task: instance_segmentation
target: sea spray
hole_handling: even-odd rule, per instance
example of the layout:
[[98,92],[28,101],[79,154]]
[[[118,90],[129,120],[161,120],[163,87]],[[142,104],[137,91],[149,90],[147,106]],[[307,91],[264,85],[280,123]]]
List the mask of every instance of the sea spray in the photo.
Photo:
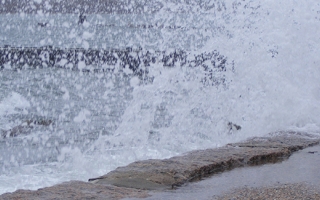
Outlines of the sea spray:
[[[320,76],[319,59],[319,5],[317,1],[300,2],[291,0],[285,2],[273,1],[207,1],[200,5],[195,5],[190,0],[183,3],[159,3],[152,15],[125,14],[87,15],[87,25],[73,27],[77,21],[77,15],[42,15],[39,19],[58,18],[44,27],[38,27],[33,15],[10,15],[2,16],[1,21],[5,29],[1,29],[0,44],[3,46],[9,43],[13,46],[40,47],[54,44],[58,48],[82,48],[86,50],[104,48],[126,49],[126,47],[138,47],[144,55],[148,52],[158,58],[148,64],[143,62],[137,69],[122,61],[110,66],[83,65],[91,59],[82,60],[79,65],[63,65],[36,67],[25,65],[27,69],[7,70],[16,67],[8,63],[1,72],[0,107],[5,113],[0,113],[5,119],[1,119],[1,129],[9,130],[31,118],[41,118],[53,120],[53,124],[48,128],[41,126],[34,126],[30,134],[1,140],[1,160],[0,193],[22,189],[34,189],[73,179],[84,180],[104,174],[116,168],[137,160],[153,158],[165,158],[195,149],[213,148],[255,136],[259,136],[279,130],[297,130],[318,133],[320,124],[318,115],[319,111],[320,91],[318,80]],[[106,73],[95,73],[94,67],[108,69]],[[214,68],[225,59],[225,68]],[[10,101],[16,101],[17,96],[21,102],[26,102],[21,106]],[[25,33],[16,28],[24,26]],[[9,101],[15,108],[7,107]],[[14,25],[9,24],[8,16]],[[132,55],[129,60],[136,61]],[[49,31],[54,28],[56,32]]]

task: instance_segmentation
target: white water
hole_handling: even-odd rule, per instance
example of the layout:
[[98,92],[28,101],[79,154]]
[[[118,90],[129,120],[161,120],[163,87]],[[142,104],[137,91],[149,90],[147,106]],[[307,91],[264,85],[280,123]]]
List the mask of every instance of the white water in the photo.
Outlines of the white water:
[[[6,130],[20,123],[7,116],[27,115],[33,112],[40,115],[59,119],[59,126],[50,130],[36,130],[27,136],[20,136],[15,139],[2,141],[2,152],[8,153],[5,148],[15,153],[8,159],[2,156],[3,165],[0,177],[0,193],[11,192],[17,189],[35,189],[73,179],[84,180],[104,174],[117,167],[137,160],[153,158],[165,158],[195,149],[213,148],[254,136],[259,136],[278,130],[298,130],[318,134],[320,129],[320,86],[319,82],[320,72],[320,4],[315,0],[304,2],[295,0],[283,1],[264,1],[242,2],[238,9],[232,9],[232,1],[225,1],[227,11],[221,12],[207,13],[205,20],[214,24],[217,28],[206,33],[204,26],[197,31],[189,29],[184,36],[192,38],[187,40],[178,38],[178,33],[160,29],[163,41],[152,45],[137,33],[141,39],[139,45],[146,47],[157,46],[161,49],[166,49],[172,41],[176,40],[187,45],[191,57],[199,52],[217,50],[228,58],[228,63],[234,61],[234,71],[230,67],[224,75],[227,81],[225,86],[204,86],[199,80],[203,75],[201,70],[188,68],[164,68],[156,63],[150,67],[151,73],[155,78],[152,84],[140,85],[134,77],[129,81],[131,86],[116,86],[119,82],[117,78],[94,74],[84,75],[78,72],[47,69],[38,71],[39,77],[32,71],[27,70],[13,73],[5,70],[0,71],[2,81],[0,103],[0,128]],[[26,161],[21,161],[20,151],[33,151],[30,144],[37,144],[34,152],[46,150],[47,144],[56,145],[57,151],[48,147],[56,159],[37,161],[30,164]],[[99,139],[87,142],[90,132],[102,132],[103,127],[117,127],[112,134],[100,134]],[[110,122],[111,118],[102,114],[117,110],[112,107],[121,105],[124,112],[118,112],[120,121]],[[166,18],[166,12],[172,13],[179,6],[170,4],[156,15],[155,19]],[[242,126],[242,130],[229,132],[228,121]],[[79,44],[90,45],[85,36]],[[52,142],[53,138],[63,138],[57,142]],[[51,90],[45,89],[46,84],[52,86]],[[74,120],[68,124],[63,122],[70,119]],[[31,95],[24,91],[28,87]],[[55,103],[54,110],[50,103]],[[185,5],[184,9],[192,9]],[[188,24],[188,20],[180,23]],[[247,3],[247,9],[242,8]],[[201,39],[200,45],[196,39]]]

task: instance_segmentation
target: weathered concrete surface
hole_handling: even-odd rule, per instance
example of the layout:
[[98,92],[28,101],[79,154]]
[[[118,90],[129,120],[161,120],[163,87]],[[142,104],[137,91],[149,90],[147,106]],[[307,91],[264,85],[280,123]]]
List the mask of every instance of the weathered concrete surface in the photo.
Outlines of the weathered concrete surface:
[[78,181],[73,181],[42,189],[35,191],[19,190],[13,193],[1,194],[0,199],[102,199],[143,198],[148,196],[148,190],[164,190],[179,186],[190,181],[198,180],[204,177],[220,172],[243,166],[257,165],[267,163],[274,163],[287,158],[295,151],[314,145],[319,144],[320,139],[311,135],[300,133],[290,133],[286,132],[275,136],[254,138],[248,140],[244,142],[230,144],[221,148],[193,151],[180,156],[169,158],[171,159],[138,161],[124,167],[120,167],[113,171],[103,176],[97,178],[91,179],[92,184]]
[[73,199],[71,200],[82,199],[103,199],[114,200],[121,199],[127,197],[132,197],[141,198],[149,196],[146,191],[128,188],[121,188],[114,186],[99,185],[95,184],[78,181],[71,181],[68,182],[45,188],[36,191],[24,190],[18,190],[13,193],[7,193],[0,196],[0,200],[19,200],[17,199],[26,200],[47,200],[51,199],[60,200]]
[[[234,200],[275,200],[303,200],[320,200],[320,175],[319,171],[320,161],[320,145],[316,145],[296,152],[287,159],[281,162],[250,167],[244,167],[217,174],[203,180],[187,184],[177,190],[170,190],[150,192],[151,196],[144,199],[148,200],[161,200],[165,199],[184,200],[188,199],[209,200],[223,199]],[[139,200],[135,198],[129,200]]]
[[315,139],[304,137],[308,135],[292,133],[281,136],[254,138],[248,140],[244,142],[231,144],[221,148],[194,151],[181,156],[173,157],[169,159],[159,160],[155,159],[135,162],[124,167],[120,167],[113,171],[103,176],[88,180],[98,184],[108,184],[123,187],[154,190],[169,189],[191,181],[198,180],[204,177],[209,176],[215,173],[220,172],[238,167],[263,164],[266,163],[274,163],[289,157],[292,152],[299,150],[312,145],[319,144],[319,139]]

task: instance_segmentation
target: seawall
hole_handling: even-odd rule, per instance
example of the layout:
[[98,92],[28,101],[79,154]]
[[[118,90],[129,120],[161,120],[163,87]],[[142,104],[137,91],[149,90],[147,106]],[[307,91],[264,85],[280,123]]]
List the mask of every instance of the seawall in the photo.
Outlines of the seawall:
[[[264,137],[255,137],[242,142],[230,144],[220,148],[193,151],[182,155],[163,160],[157,159],[138,161],[123,167],[119,167],[105,175],[95,178],[90,179],[89,182],[72,181],[45,188],[40,189],[36,191],[24,190],[19,190],[15,192],[1,195],[0,199],[83,199],[87,198],[94,199],[114,199],[131,198],[135,197],[142,198],[148,197],[152,191],[164,192],[183,187],[186,183],[196,181],[202,180],[207,177],[237,168],[261,165],[268,163],[277,163],[286,160],[292,153],[315,145],[319,145],[320,140],[319,137],[305,133],[297,132],[281,132]],[[308,152],[313,154],[314,152]]]

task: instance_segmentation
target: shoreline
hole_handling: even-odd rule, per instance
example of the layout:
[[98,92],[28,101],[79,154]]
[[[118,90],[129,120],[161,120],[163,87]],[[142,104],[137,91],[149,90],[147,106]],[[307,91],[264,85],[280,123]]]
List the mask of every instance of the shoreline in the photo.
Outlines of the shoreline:
[[320,158],[320,145],[316,145],[296,152],[286,160],[273,164],[268,164],[257,166],[240,168],[214,175],[199,182],[190,183],[178,190],[166,192],[153,192],[153,196],[146,198],[146,200],[173,199],[192,199],[215,200],[240,199],[269,200],[279,199],[283,200],[290,199],[320,199],[320,178],[319,174]]
[[[244,170],[253,170],[262,169],[268,167],[274,168],[296,158],[296,162],[301,160],[301,153],[308,151],[313,152],[308,147],[320,149],[319,143],[320,139],[311,135],[303,133],[282,132],[280,135],[266,137],[252,138],[242,142],[230,144],[221,148],[193,151],[180,156],[173,157],[169,159],[159,160],[155,159],[135,162],[123,167],[119,167],[115,170],[101,177],[93,178],[88,182],[75,181],[71,181],[34,191],[26,190],[18,190],[12,193],[7,193],[0,195],[0,199],[12,199],[16,198],[29,199],[81,199],[85,198],[100,199],[146,198],[149,199],[161,199],[165,196],[173,197],[176,199],[185,199],[184,195],[189,194],[185,191],[192,191],[193,196],[205,193],[197,191],[197,186],[208,191],[208,186],[215,185],[211,181],[217,178],[227,176],[231,173],[238,173]],[[226,183],[234,187],[237,185],[232,176]],[[315,150],[314,153],[307,153],[307,155],[318,156],[320,150]],[[226,192],[232,192],[234,188],[230,187]],[[314,172],[311,172],[309,179],[314,176]],[[293,154],[292,158],[289,156],[296,151],[300,152]],[[213,197],[214,193],[206,195]],[[242,185],[243,179],[238,182]],[[288,183],[295,183],[298,181],[292,181]],[[251,171],[247,176],[252,175]],[[318,183],[320,178],[315,180]],[[254,177],[259,177],[257,173]],[[304,160],[310,160],[309,157]],[[208,199],[204,197],[202,199]]]

